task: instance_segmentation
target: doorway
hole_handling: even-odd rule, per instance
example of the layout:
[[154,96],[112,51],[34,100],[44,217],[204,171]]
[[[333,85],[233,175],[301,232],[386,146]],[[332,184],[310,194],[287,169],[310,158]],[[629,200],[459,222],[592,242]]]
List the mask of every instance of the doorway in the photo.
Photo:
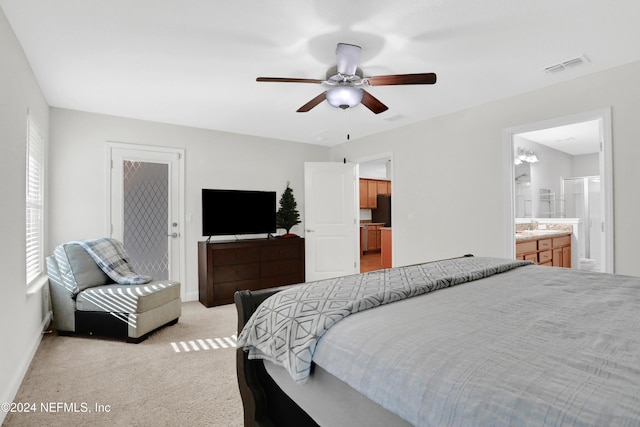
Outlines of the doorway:
[[183,214],[182,178],[184,157],[182,150],[114,143],[109,144],[110,161],[110,236],[123,242],[131,259],[133,266],[138,273],[147,275],[159,280],[174,280],[184,283]]
[[509,205],[508,253],[515,254],[515,232],[523,228],[548,229],[567,227],[572,232],[571,267],[613,273],[613,218],[610,108],[586,113],[512,128],[505,131],[505,157]]
[[390,155],[382,155],[377,157],[363,160],[359,162],[360,198],[360,232],[358,245],[360,249],[360,273],[392,267],[392,242],[393,238],[391,225],[392,197],[392,160]]

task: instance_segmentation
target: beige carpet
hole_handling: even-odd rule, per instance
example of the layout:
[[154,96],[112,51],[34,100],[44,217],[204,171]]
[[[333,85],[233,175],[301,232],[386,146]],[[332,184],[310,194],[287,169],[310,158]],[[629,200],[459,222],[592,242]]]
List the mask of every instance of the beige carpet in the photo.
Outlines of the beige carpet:
[[178,324],[161,329],[139,344],[128,344],[122,341],[92,337],[65,337],[54,334],[45,335],[15,399],[15,403],[28,404],[36,410],[32,413],[9,413],[2,426],[242,426],[242,407],[235,373],[235,348],[229,344],[235,342],[237,319],[234,305],[206,308],[198,302],[183,303],[183,313]]

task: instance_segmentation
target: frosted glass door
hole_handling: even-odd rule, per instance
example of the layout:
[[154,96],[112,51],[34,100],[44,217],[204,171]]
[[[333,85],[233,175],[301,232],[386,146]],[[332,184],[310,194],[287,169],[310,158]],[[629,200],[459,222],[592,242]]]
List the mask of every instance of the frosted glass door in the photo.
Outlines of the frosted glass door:
[[167,235],[167,226],[169,219],[169,168],[167,164],[136,161],[124,161],[123,214],[124,218],[123,243],[130,256],[136,272],[147,275],[160,280],[168,279],[169,261],[169,249]]
[[110,217],[111,237],[122,241],[134,267],[138,273],[148,275],[158,280],[182,281],[182,229],[181,186],[182,154],[148,149],[129,148],[123,144],[113,143],[111,150],[111,213]]

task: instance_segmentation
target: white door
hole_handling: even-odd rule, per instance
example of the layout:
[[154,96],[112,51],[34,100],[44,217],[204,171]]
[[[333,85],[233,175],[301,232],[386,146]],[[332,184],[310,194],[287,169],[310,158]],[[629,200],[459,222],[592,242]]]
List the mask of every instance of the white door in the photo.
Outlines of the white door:
[[359,229],[356,184],[356,165],[352,163],[305,163],[305,259],[306,281],[313,281],[358,273],[359,263],[357,234]]
[[181,180],[182,155],[181,151],[130,147],[123,144],[112,144],[110,148],[111,172],[111,237],[123,242],[136,272],[147,275],[159,280],[167,279],[181,281],[182,249]]

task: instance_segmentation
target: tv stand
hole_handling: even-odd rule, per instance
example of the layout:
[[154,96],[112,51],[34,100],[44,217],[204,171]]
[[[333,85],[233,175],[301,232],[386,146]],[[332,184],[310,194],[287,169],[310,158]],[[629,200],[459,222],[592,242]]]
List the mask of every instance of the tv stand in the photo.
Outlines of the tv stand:
[[239,290],[256,290],[304,282],[305,278],[305,263],[304,238],[264,238],[233,241],[204,241],[198,242],[198,261],[199,301],[207,307],[233,303],[234,293]]

